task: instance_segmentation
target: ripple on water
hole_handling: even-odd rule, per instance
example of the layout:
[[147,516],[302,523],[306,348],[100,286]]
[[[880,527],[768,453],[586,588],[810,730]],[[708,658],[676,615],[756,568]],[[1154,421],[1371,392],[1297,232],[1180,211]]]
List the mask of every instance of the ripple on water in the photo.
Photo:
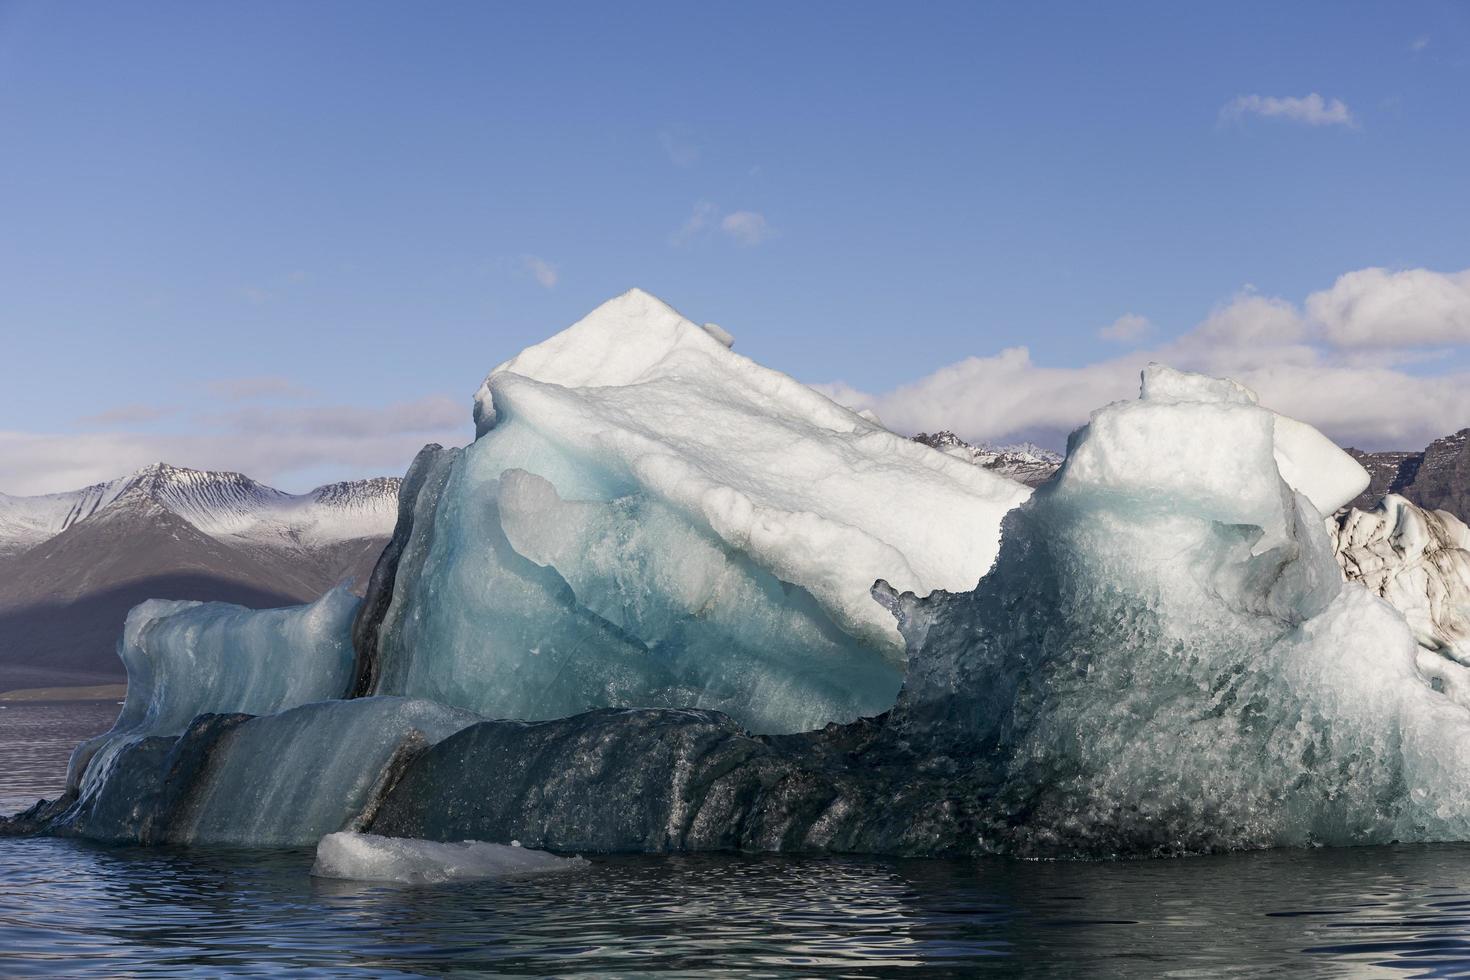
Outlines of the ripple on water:
[[629,975],[650,972],[691,976],[878,976],[917,966],[948,973],[1008,976],[1454,976],[1470,972],[1470,847],[1451,846],[1264,853],[1188,860],[1112,863],[969,862],[714,856],[596,858],[584,871],[526,879],[414,887],[311,880],[311,853],[117,848],[63,840],[0,840],[0,975],[419,975],[451,972],[502,975]]

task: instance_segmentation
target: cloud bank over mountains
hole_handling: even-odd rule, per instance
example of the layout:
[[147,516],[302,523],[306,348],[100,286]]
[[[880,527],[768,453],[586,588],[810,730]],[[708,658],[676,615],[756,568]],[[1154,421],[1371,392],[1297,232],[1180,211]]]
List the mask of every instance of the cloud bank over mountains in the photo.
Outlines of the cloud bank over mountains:
[[[116,478],[151,463],[165,462],[197,469],[239,471],[268,483],[278,481],[298,490],[332,480],[381,475],[400,475],[415,452],[426,443],[463,444],[472,436],[468,398],[433,396],[371,408],[343,405],[213,404],[199,411],[157,410],[176,419],[173,431],[129,431],[126,426],[109,426],[107,431],[48,433],[0,430],[0,494],[28,495],[69,490]],[[141,416],[140,406],[128,406],[126,415]],[[83,424],[96,425],[99,416],[92,416]]]
[[[1340,442],[1370,449],[1412,447],[1470,424],[1470,370],[1432,370],[1470,344],[1470,270],[1446,274],[1423,269],[1394,270],[1368,268],[1341,275],[1335,283],[1298,303],[1244,289],[1183,335],[1083,366],[1051,367],[1034,362],[1026,346],[968,357],[887,392],[862,392],[839,381],[815,386],[843,404],[876,412],[888,426],[900,431],[952,429],[968,440],[1007,442],[1027,439],[1056,446],[1100,404],[1137,396],[1139,370],[1150,361],[1235,378],[1256,390],[1265,404],[1314,424]],[[1129,314],[1103,330],[1103,337],[1121,342],[1145,339],[1141,315]]]
[[[1150,361],[1235,378],[1256,390],[1267,405],[1310,422],[1341,443],[1368,449],[1414,448],[1470,424],[1470,373],[1461,354],[1470,353],[1470,272],[1369,268],[1350,272],[1298,302],[1243,289],[1182,335],[1163,338],[1158,325],[1139,313],[1125,313],[1097,333],[1126,352],[1078,367],[1038,364],[1025,346],[975,354],[885,392],[864,392],[838,381],[814,386],[845,405],[875,411],[890,428],[907,433],[951,429],[969,441],[1011,442],[1028,440],[1059,449],[1067,434],[1101,404],[1136,397],[1140,369]],[[303,489],[332,479],[399,473],[424,443],[463,444],[472,434],[467,397],[436,395],[374,407],[310,404],[311,390],[282,377],[210,382],[205,406],[187,409],[174,405],[105,405],[74,421],[81,432],[0,431],[0,493],[50,493],[100,482],[157,461],[196,468],[240,471],[262,480]]]

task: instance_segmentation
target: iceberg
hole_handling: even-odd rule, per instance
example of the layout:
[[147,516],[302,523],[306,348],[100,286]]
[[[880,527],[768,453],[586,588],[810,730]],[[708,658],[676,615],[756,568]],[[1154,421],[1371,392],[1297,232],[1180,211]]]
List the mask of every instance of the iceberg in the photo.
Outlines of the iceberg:
[[1025,487],[896,436],[788,377],[735,354],[721,336],[686,319],[650,295],[634,289],[492,371],[476,398],[477,440],[464,450],[428,453],[406,481],[391,573],[366,600],[375,620],[361,630],[366,692],[429,698],[495,717],[548,720],[599,706],[715,707],[760,732],[790,732],[878,713],[890,706],[903,678],[904,647],[893,621],[867,594],[877,577],[918,593],[972,588],[996,555],[1000,518],[1030,493]]
[[[1265,408],[1240,384],[1149,365],[1137,400],[1104,405],[1071,437],[1061,469],[1034,492],[892,433],[735,354],[719,336],[635,291],[492,372],[477,401],[478,440],[464,449],[425,448],[404,478],[398,524],[359,606],[341,598],[267,616],[208,606],[144,605],[123,644],[139,693],[100,750],[78,752],[73,790],[12,819],[3,829],[150,842],[306,845],[341,831],[416,842],[511,841],[550,851],[836,851],[902,854],[1065,856],[1172,855],[1262,847],[1470,840],[1469,668],[1451,656],[1443,603],[1414,628],[1389,601],[1458,570],[1458,530],[1441,520],[1419,546],[1411,511],[1359,534],[1329,531],[1328,515],[1361,493],[1368,474],[1312,428]],[[414,844],[369,845],[365,860],[428,875]],[[1369,589],[1370,554],[1427,572],[1385,577],[1408,585]],[[1359,580],[1346,582],[1338,562],[1358,547]]]
[[1238,387],[1154,366],[1146,370],[1141,400],[1107,406],[1073,436],[1060,476],[1007,518],[997,565],[973,592],[917,598],[885,592],[910,643],[909,674],[891,723],[903,739],[929,747],[932,765],[965,765],[978,754],[1003,821],[992,830],[991,847],[1028,853],[1171,853],[1267,846],[1465,839],[1470,832],[1470,761],[1448,747],[1470,736],[1470,715],[1422,671],[1414,639],[1398,611],[1355,584],[1343,584],[1319,507],[1339,507],[1367,483],[1350,459],[1259,406]]
[[321,878],[420,884],[565,872],[584,867],[589,863],[577,857],[565,858],[529,848],[476,841],[446,843],[345,832],[328,834],[319,842],[311,875]]
[[618,850],[751,849],[1090,856],[1186,854],[1246,848],[1470,839],[1470,761],[1451,748],[1470,735],[1463,667],[1443,658],[1427,666],[1401,614],[1340,574],[1321,512],[1356,496],[1367,477],[1344,453],[1261,406],[1240,386],[1150,366],[1139,401],[1107,406],[1073,437],[1060,475],[1006,517],[997,563],[974,590],[918,596],[878,583],[874,595],[895,613],[909,645],[908,676],[892,712],[885,717],[798,735],[754,738],[719,713],[603,710],[536,724],[493,722],[470,726],[417,758],[380,807],[374,832],[441,839],[513,836],[535,846]]

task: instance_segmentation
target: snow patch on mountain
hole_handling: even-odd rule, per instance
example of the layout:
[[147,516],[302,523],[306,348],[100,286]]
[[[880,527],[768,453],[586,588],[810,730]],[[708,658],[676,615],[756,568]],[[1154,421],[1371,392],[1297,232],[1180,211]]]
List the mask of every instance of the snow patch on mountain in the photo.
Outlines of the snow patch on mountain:
[[280,491],[238,473],[193,470],[157,462],[123,478],[69,492],[27,497],[0,495],[0,556],[22,552],[46,541],[79,522],[90,519],[117,501],[132,497],[148,500],[179,516],[207,535],[244,544],[289,545],[312,548],[358,539],[389,536],[396,518],[399,478],[377,478],[328,484],[298,496]]
[[926,445],[948,455],[1033,487],[1049,479],[1061,466],[1063,459],[1061,455],[1028,442],[1011,445],[970,444],[951,431],[942,430],[931,434],[922,432],[913,437],[913,441]]

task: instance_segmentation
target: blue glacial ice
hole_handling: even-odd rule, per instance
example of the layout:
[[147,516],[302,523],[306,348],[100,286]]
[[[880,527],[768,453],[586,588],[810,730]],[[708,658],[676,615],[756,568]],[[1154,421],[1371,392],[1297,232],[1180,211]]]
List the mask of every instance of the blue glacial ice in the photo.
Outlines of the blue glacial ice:
[[68,786],[75,790],[94,753],[116,750],[128,741],[150,736],[181,734],[197,715],[215,712],[270,714],[307,703],[344,696],[352,681],[355,657],[350,638],[350,626],[360,601],[340,587],[303,606],[258,611],[226,603],[150,600],[132,609],[127,617],[117,651],[128,673],[128,690],[123,708],[111,731],[81,744],[74,753],[68,776]]
[[1322,516],[1358,494],[1368,478],[1349,457],[1304,425],[1270,413],[1240,386],[1151,366],[1139,401],[1107,406],[1074,435],[1060,476],[1007,518],[998,564],[973,592],[917,598],[879,592],[897,610],[910,645],[909,674],[892,720],[895,733],[941,760],[984,757],[983,780],[995,793],[992,846],[1038,853],[1192,850],[1470,838],[1470,758],[1455,748],[1470,737],[1470,712],[1447,693],[1442,678],[1466,672],[1449,658],[1424,658],[1400,612],[1341,577]]
[[326,834],[359,829],[413,758],[448,736],[484,718],[428,701],[380,697],[322,701],[263,716],[206,714],[195,720],[181,736],[146,736],[119,740],[94,758],[75,804],[56,822],[56,831],[99,839],[159,843],[283,847],[312,845]]
[[376,692],[435,699],[494,717],[545,719],[603,706],[717,707],[757,731],[792,732],[881,712],[891,705],[902,680],[903,644],[891,618],[867,596],[877,577],[919,593],[973,587],[995,556],[1000,517],[1028,495],[1024,487],[891,434],[794,380],[733,353],[723,340],[636,289],[491,372],[476,401],[479,438],[462,452],[436,457],[419,499],[376,641]]

